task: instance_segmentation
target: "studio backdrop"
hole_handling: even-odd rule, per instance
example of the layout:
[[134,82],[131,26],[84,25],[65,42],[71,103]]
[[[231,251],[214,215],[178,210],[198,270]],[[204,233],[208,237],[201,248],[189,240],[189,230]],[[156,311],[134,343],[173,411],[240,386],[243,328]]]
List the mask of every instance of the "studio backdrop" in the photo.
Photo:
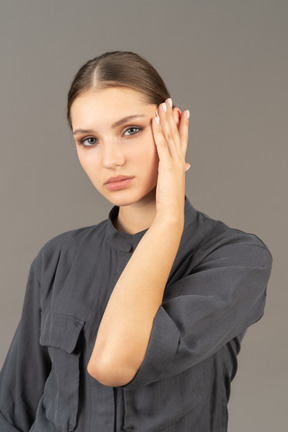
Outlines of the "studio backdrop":
[[263,319],[248,330],[239,359],[239,371],[233,385],[230,404],[230,432],[259,432],[284,431],[287,426],[287,279],[287,147],[288,3],[280,0],[218,0],[214,1],[128,0],[111,1],[41,0],[12,1],[2,0],[0,8],[1,72],[0,135],[1,251],[0,362],[2,366],[20,316],[30,264],[42,246],[51,238],[67,230],[95,224],[106,218],[111,207],[96,191],[82,170],[76,156],[75,145],[65,118],[66,94],[75,72],[88,59],[110,50],[129,50],[137,52],[153,64],[163,77],[176,105],[191,112],[189,145],[187,155],[191,168],[187,174],[186,193],[194,206],[215,219],[221,219],[229,225],[257,235],[267,244],[275,260],[269,285],[266,309]]

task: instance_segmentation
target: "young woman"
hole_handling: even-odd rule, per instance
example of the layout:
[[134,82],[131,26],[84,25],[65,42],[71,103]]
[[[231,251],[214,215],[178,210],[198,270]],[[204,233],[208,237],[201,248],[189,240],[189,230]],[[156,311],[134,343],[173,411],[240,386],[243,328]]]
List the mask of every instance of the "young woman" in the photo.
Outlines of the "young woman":
[[262,317],[272,259],[267,247],[258,237],[232,228],[197,211],[185,196],[185,172],[189,166],[185,161],[188,138],[189,111],[174,107],[166,86],[154,68],[136,53],[115,51],[106,53],[86,63],[76,75],[68,95],[68,118],[75,140],[80,163],[98,191],[114,205],[108,219],[97,225],[64,233],[48,242],[41,250],[32,265],[21,319],[1,374],[0,403],[0,432],[25,431],[41,432],[68,431],[94,432],[147,431],[184,432],[218,432],[227,430],[227,408],[231,381],[235,375],[240,342],[247,328]]

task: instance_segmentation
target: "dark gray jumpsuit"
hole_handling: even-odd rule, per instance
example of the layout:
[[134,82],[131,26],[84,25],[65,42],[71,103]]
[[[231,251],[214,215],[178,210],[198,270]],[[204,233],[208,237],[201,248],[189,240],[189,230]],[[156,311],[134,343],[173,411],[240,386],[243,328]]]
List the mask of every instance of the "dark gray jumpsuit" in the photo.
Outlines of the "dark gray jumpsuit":
[[70,231],[51,240],[42,248],[31,267],[21,319],[0,376],[0,432],[65,432],[69,431],[90,432],[151,431],[176,432],[223,432],[227,430],[227,407],[230,391],[230,384],[237,370],[237,356],[242,338],[247,328],[260,319],[263,314],[267,286],[272,264],[271,254],[265,245],[257,236],[234,229],[197,211],[186,197],[185,208],[185,225],[180,246],[165,289],[163,303],[156,314],[148,347],[144,361],[133,380],[123,387],[114,388],[103,385],[88,375],[86,368],[93,348],[99,324],[113,288],[145,231],[132,235],[115,230],[112,222],[119,209],[113,208],[108,219],[95,226]]

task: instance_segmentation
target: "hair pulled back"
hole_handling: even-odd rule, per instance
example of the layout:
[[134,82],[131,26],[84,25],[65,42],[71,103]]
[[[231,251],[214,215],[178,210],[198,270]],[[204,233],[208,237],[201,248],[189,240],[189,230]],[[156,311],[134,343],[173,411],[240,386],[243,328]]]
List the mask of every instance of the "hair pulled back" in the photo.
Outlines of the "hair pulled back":
[[136,53],[128,51],[110,51],[86,62],[75,75],[68,93],[67,106],[67,121],[72,128],[70,112],[72,104],[77,97],[82,93],[90,89],[102,89],[112,87],[124,87],[136,90],[142,93],[147,103],[158,105],[170,97],[168,90],[163,80],[153,66],[145,59]]

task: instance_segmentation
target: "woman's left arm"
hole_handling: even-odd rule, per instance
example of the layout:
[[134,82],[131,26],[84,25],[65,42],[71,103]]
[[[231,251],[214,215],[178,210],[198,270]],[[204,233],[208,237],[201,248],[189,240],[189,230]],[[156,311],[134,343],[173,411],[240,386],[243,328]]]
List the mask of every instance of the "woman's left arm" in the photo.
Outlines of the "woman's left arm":
[[198,250],[197,257],[188,257],[184,264],[187,269],[184,277],[169,284],[163,301],[155,317],[149,343],[144,360],[135,377],[124,388],[135,388],[175,376],[207,359],[220,350],[228,343],[235,339],[239,342],[249,326],[255,323],[263,316],[266,299],[266,291],[272,267],[272,257],[267,247],[254,235],[231,229],[227,229],[213,241],[213,249],[203,247],[204,251]]

